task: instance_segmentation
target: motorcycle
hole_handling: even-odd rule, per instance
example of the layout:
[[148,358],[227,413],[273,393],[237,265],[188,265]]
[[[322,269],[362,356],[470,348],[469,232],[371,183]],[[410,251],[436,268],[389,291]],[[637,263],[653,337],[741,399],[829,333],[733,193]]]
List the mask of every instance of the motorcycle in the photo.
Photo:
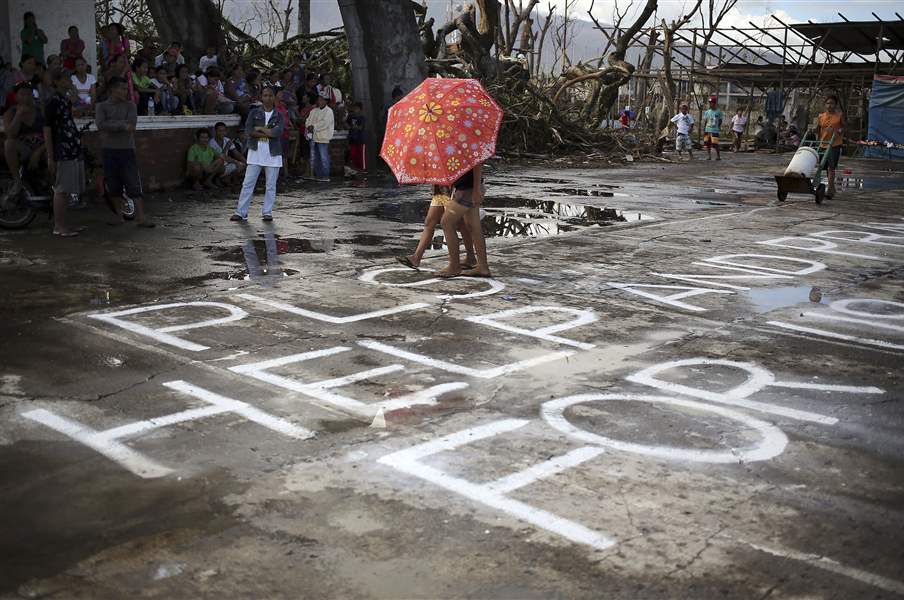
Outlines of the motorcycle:
[[[40,212],[47,211],[48,219],[52,221],[53,205],[53,197],[52,180],[44,162],[38,169],[30,169],[23,164],[20,168],[20,190],[14,194],[9,193],[13,187],[13,178],[4,161],[0,161],[3,169],[0,173],[0,229],[22,229],[28,227]],[[91,180],[95,180],[101,169],[96,159],[87,149],[83,149],[86,171],[92,175]],[[135,205],[133,200],[123,194],[122,213],[127,220],[135,219]],[[107,193],[103,190],[102,195],[111,211],[116,212],[113,204]],[[81,131],[88,130],[90,123],[82,127]]]

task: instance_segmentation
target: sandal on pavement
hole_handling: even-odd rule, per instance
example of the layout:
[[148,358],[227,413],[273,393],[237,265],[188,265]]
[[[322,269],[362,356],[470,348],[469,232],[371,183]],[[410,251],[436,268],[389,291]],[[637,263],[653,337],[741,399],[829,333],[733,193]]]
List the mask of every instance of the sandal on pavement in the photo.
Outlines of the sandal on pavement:
[[396,261],[403,265],[416,271],[420,271],[419,267],[412,262],[408,256],[404,256],[402,257],[395,257]]
[[63,232],[55,230],[53,232],[53,236],[64,237],[75,237],[81,234],[77,231],[67,231]]

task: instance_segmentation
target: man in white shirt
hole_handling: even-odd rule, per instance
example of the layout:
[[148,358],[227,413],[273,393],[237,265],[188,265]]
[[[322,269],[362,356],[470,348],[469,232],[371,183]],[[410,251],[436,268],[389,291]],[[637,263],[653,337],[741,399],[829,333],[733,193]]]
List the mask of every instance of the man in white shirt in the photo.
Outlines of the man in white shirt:
[[679,113],[672,117],[671,122],[676,124],[677,129],[676,142],[676,151],[679,157],[685,148],[688,152],[689,158],[692,159],[692,147],[690,139],[690,133],[695,122],[693,116],[689,114],[689,106],[686,102],[681,104]]
[[206,49],[206,54],[199,59],[199,70],[203,73],[207,73],[208,69],[212,67],[218,67],[218,57],[215,48],[211,46]]
[[738,107],[736,114],[732,118],[731,122],[732,126],[732,131],[735,137],[733,151],[737,153],[740,149],[742,138],[748,119],[743,113],[744,111],[743,107]]
[[241,154],[237,151],[232,139],[226,136],[227,130],[226,124],[222,122],[217,122],[214,127],[214,136],[210,138],[209,144],[224,161],[224,178],[230,179],[230,183],[237,183],[238,179],[243,176],[246,166]]
[[329,144],[335,132],[335,123],[333,110],[327,105],[328,98],[320,94],[317,99],[317,107],[313,109],[307,118],[305,124],[312,148],[312,167],[316,181],[329,182],[330,168]]

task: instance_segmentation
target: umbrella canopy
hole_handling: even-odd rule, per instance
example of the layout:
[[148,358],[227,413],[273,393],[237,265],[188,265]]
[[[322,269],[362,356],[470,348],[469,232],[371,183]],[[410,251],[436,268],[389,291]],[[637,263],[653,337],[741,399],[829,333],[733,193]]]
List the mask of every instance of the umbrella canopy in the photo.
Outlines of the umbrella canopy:
[[467,172],[494,155],[497,136],[504,112],[476,79],[446,79],[434,78],[426,80],[389,109],[385,136],[380,155],[388,164],[401,184],[426,183],[450,185]]

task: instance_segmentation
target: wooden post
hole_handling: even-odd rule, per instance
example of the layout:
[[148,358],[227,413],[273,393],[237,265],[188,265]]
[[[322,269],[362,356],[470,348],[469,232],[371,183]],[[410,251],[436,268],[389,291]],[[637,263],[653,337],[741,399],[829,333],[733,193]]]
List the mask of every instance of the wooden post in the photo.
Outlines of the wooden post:
[[697,47],[697,30],[696,27],[693,31],[693,38],[691,52],[691,58],[689,82],[689,95],[692,95],[698,108],[698,121],[696,130],[697,134],[697,141],[699,145],[702,141],[702,109],[697,99],[695,84],[695,71]]

